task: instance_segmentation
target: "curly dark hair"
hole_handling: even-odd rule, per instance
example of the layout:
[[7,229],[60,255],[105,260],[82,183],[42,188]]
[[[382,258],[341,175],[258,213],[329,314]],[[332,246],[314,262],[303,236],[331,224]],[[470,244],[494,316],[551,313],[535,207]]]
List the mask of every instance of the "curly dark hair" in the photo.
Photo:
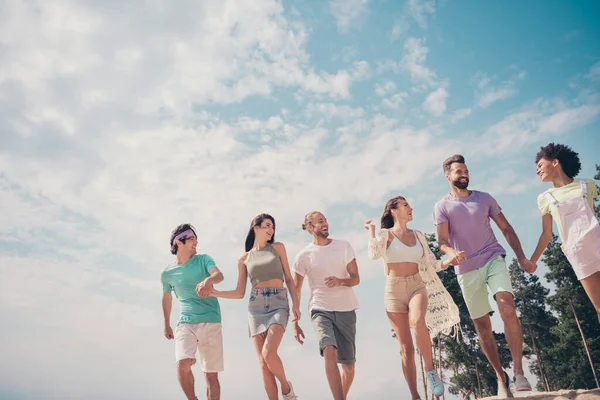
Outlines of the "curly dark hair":
[[577,176],[581,169],[581,164],[578,153],[572,150],[569,146],[561,144],[550,143],[544,147],[540,147],[540,151],[537,153],[535,161],[536,164],[543,158],[550,161],[557,159],[561,166],[563,171],[569,178],[573,178]]

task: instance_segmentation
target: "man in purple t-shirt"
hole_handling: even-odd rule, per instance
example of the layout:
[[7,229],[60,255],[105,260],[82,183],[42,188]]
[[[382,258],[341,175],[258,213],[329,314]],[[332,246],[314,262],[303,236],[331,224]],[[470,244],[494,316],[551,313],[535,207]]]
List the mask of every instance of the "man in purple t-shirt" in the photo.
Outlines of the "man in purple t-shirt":
[[494,220],[513,250],[522,269],[531,274],[538,267],[525,257],[519,240],[515,232],[504,216],[496,200],[488,193],[467,189],[469,182],[469,173],[463,156],[455,155],[445,160],[443,167],[445,176],[450,185],[451,192],[436,203],[434,209],[434,219],[437,229],[439,247],[450,259],[455,268],[458,281],[470,315],[474,323],[482,349],[497,374],[498,380],[498,398],[512,397],[509,385],[509,378],[502,368],[489,314],[492,310],[488,298],[488,285],[492,292],[504,323],[504,330],[514,364],[515,385],[516,391],[531,391],[531,386],[523,374],[522,355],[523,338],[521,325],[516,313],[510,277],[505,260],[506,252],[496,239],[489,220]]

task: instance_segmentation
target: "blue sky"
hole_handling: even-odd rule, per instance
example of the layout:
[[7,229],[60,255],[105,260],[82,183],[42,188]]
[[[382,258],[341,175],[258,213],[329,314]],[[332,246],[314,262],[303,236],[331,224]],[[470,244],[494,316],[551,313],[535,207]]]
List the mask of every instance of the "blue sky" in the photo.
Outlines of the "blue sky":
[[[251,218],[264,211],[277,218],[277,234],[292,258],[310,238],[299,228],[305,213],[317,208],[329,217],[332,236],[348,240],[356,250],[362,281],[356,291],[359,299],[357,375],[351,399],[397,399],[407,393],[397,352],[383,308],[383,267],[367,258],[364,220],[379,217],[387,198],[404,194],[416,210],[412,228],[432,232],[432,205],[449,190],[440,169],[442,160],[455,153],[464,153],[472,174],[471,187],[493,193],[518,233],[528,255],[533,251],[541,228],[535,197],[548,187],[536,180],[534,158],[539,146],[555,141],[570,144],[581,156],[584,177],[591,177],[599,160],[600,68],[600,5],[593,1],[468,2],[423,0],[397,1],[372,0],[212,2],[200,1],[139,3],[89,0],[52,2],[0,0],[0,317],[5,328],[0,331],[0,397],[4,399],[78,399],[173,398],[180,395],[173,363],[173,344],[162,337],[159,273],[172,260],[167,242],[171,230],[181,222],[191,222],[199,229],[200,251],[212,255],[226,275],[222,288],[235,286],[236,262]],[[223,399],[264,397],[258,367],[246,326],[246,301],[222,301],[227,371],[222,374]],[[323,400],[330,396],[310,324],[303,320],[308,341],[300,348],[287,333],[280,353],[299,396]],[[306,315],[307,294],[301,307]]]

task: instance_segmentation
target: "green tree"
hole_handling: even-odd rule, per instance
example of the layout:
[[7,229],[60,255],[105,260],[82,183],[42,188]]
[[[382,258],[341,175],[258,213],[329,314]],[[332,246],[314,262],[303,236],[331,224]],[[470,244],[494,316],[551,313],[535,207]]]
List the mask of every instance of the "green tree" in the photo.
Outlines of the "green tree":
[[542,285],[538,276],[524,273],[516,259],[513,259],[509,267],[515,298],[515,304],[520,316],[523,329],[525,345],[529,348],[528,355],[536,355],[536,363],[530,364],[530,371],[538,377],[537,388],[542,391],[552,391],[551,382],[547,379],[544,366],[546,362],[545,349],[551,348],[558,339],[551,329],[559,323],[555,317],[548,308],[546,302],[550,290]]
[[564,389],[575,388],[597,388],[597,378],[595,372],[600,369],[600,332],[597,313],[561,249],[558,237],[554,235],[544,254],[542,260],[549,270],[545,278],[556,286],[556,291],[553,295],[548,297],[548,304],[558,317],[558,324],[550,330],[557,338],[557,342],[545,351],[545,373],[552,387]]

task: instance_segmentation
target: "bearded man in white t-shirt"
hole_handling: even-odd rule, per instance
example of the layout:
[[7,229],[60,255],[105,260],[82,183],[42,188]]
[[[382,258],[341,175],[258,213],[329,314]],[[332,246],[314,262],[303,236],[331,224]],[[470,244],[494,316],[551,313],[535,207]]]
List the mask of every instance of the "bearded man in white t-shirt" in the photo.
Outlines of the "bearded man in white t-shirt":
[[[353,249],[347,241],[329,238],[328,221],[322,213],[314,211],[306,215],[302,228],[312,235],[312,242],[298,253],[292,269],[296,286],[298,302],[300,302],[302,285],[305,277],[308,278],[311,294],[309,302],[309,311],[319,344],[320,355],[324,357],[326,374],[334,400],[345,400],[354,378],[355,364],[356,309],[358,309],[358,301],[351,287],[358,285],[360,281],[358,269]],[[294,337],[302,345],[304,334],[299,325],[299,320],[293,320]],[[337,366],[341,363],[341,373]]]

